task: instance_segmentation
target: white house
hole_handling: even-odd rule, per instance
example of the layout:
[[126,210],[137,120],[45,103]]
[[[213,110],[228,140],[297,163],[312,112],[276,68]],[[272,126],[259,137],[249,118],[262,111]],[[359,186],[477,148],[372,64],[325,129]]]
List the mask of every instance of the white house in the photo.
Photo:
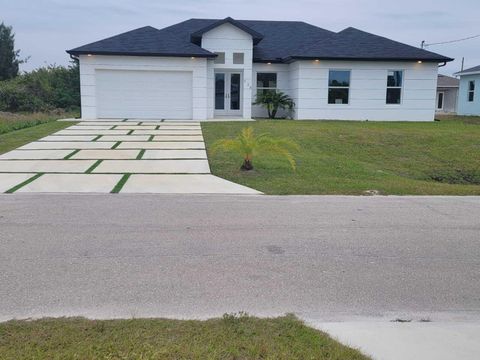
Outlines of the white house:
[[228,18],[221,20],[191,19],[160,30],[150,27],[141,28],[67,51],[73,57],[80,60],[82,118],[196,119],[201,120],[220,118],[241,118],[262,117],[266,115],[263,108],[252,104],[258,92],[275,90],[287,93],[295,101],[295,110],[291,115],[295,119],[388,120],[427,121],[434,120],[438,66],[453,59],[352,28],[335,33],[303,22],[269,21],[241,21]]

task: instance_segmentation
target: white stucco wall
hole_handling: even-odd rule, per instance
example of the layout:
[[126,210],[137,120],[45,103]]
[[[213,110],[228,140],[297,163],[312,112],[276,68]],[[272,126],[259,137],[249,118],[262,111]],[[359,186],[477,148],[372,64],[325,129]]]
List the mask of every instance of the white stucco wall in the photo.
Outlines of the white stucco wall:
[[[95,71],[100,69],[117,70],[164,71],[192,71],[192,115],[194,120],[203,120],[207,118],[207,60],[203,58],[163,57],[112,56],[93,55],[93,56],[81,55],[80,60],[81,107],[82,111],[82,118],[87,119],[92,119],[97,117],[96,99],[96,82]],[[167,88],[170,84],[162,84]]]
[[[290,65],[290,89],[296,103],[295,119],[328,119],[351,120],[375,120],[430,121],[434,120],[437,77],[438,73],[438,65],[434,63],[398,62],[359,61],[311,61],[298,61]],[[351,70],[349,104],[328,104],[328,75],[330,69],[340,69]],[[386,86],[388,70],[403,70],[402,104],[396,105],[386,104]]]
[[[251,118],[252,86],[252,69],[253,41],[251,35],[230,24],[226,23],[219,26],[203,34],[201,47],[212,52],[225,52],[225,64],[215,64],[213,60],[208,60],[207,70],[208,78],[207,80],[208,84],[208,118],[214,118],[214,73],[216,69],[234,70],[242,72],[243,85],[242,98],[242,118]],[[233,52],[244,53],[244,64],[233,64]]]
[[[253,82],[252,91],[252,101],[255,101],[257,90],[257,73],[267,73],[272,72],[277,73],[277,89],[291,96],[292,96],[290,89],[290,79],[289,68],[290,68],[288,64],[274,64],[258,63],[254,63],[253,65],[252,84]],[[252,117],[267,117],[267,111],[260,106],[256,105],[252,105]],[[282,117],[286,115],[286,113],[279,110],[278,117]]]

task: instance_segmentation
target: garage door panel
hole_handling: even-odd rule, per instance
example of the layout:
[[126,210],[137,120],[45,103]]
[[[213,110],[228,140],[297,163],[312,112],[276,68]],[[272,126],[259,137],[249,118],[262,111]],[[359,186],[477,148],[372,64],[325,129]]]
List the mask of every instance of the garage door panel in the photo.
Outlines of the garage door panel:
[[192,119],[192,72],[166,71],[107,70],[96,70],[97,118],[120,118],[124,117],[135,118],[145,118]]

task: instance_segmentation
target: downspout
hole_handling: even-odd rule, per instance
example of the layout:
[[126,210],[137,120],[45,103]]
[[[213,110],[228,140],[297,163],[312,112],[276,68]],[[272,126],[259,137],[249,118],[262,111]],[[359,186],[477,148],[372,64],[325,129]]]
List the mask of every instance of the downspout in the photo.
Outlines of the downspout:
[[437,66],[439,67],[439,68],[444,66],[448,63],[446,61],[441,64]]
[[[80,61],[79,57],[72,54],[69,54],[71,59],[74,60],[78,61],[79,71],[80,73]],[[80,103],[80,117],[79,117],[81,120],[82,116],[82,107]]]

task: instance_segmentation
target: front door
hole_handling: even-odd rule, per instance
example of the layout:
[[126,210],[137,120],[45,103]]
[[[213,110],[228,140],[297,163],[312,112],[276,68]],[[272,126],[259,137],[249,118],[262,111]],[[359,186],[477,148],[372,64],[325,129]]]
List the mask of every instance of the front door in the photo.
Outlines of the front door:
[[215,72],[215,92],[214,96],[215,108],[215,116],[242,116],[242,77],[240,72],[223,71],[221,72]]

